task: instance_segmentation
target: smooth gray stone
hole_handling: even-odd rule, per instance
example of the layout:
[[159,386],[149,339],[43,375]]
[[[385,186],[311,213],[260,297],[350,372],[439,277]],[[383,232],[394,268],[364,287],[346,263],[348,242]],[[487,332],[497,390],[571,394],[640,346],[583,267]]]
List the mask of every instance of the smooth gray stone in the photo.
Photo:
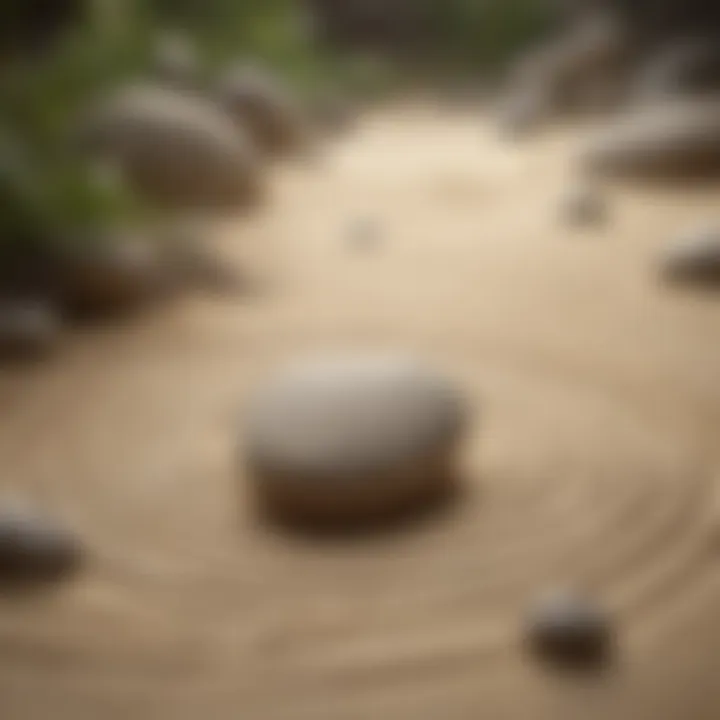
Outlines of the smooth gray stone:
[[311,358],[296,362],[281,372],[258,393],[248,415],[246,452],[253,484],[263,507],[271,513],[291,519],[333,524],[369,521],[443,495],[454,488],[455,451],[465,424],[466,411],[460,396],[450,383],[410,357],[381,354]]
[[53,581],[64,579],[75,571],[81,562],[82,548],[77,538],[68,530],[49,517],[28,509],[5,504],[0,507],[0,584],[31,583]]
[[578,668],[587,668],[599,666],[608,660],[612,642],[612,624],[608,615],[591,600],[571,591],[564,590],[549,594],[539,599],[531,609],[527,620],[526,635],[530,648],[539,658],[556,665]]
[[686,233],[667,247],[662,258],[661,265],[663,274],[668,280],[686,283],[714,283],[720,287],[720,227],[706,227],[692,230]]

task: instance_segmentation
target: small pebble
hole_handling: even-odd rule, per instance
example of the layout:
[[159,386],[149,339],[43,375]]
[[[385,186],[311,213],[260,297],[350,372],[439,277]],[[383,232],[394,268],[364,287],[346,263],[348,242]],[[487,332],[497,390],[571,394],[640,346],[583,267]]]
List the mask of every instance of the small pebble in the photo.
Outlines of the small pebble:
[[526,631],[529,644],[532,650],[538,657],[556,665],[582,669],[596,668],[606,661],[610,650],[612,630],[610,620],[603,610],[590,600],[573,592],[566,591],[553,593],[540,599],[531,609]]
[[349,239],[353,247],[364,250],[368,250],[377,246],[380,242],[381,229],[379,224],[374,218],[368,217],[364,217],[355,220],[351,225],[349,231]]
[[0,507],[0,584],[15,583],[42,582],[60,580],[71,574],[78,567],[82,550],[77,540],[71,533],[51,518],[30,510],[7,505]]
[[707,227],[692,230],[669,245],[662,258],[662,270],[665,277],[669,280],[676,282],[691,282],[701,284],[720,284],[720,228]]
[[585,186],[580,186],[569,191],[562,200],[561,207],[562,218],[567,222],[575,226],[598,226],[607,219],[607,207],[602,197],[596,189]]

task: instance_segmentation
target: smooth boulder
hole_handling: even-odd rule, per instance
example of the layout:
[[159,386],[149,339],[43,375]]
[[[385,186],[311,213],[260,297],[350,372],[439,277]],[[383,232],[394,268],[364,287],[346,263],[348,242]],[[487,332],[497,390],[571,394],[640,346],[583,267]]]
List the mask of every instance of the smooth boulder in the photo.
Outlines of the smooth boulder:
[[83,147],[94,156],[117,164],[132,187],[149,201],[167,208],[187,210],[231,210],[254,204],[259,198],[261,187],[260,165],[250,138],[213,104],[186,92],[150,85],[137,85],[122,89],[110,95],[88,112],[81,124],[80,138]]
[[591,172],[599,175],[648,181],[668,181],[716,178],[720,176],[720,100],[707,99],[658,104],[631,112],[613,122],[592,140],[581,156],[581,163]]
[[253,488],[262,510],[270,516],[288,522],[321,527],[347,527],[370,523],[420,507],[432,507],[432,501],[448,497],[456,487],[456,450],[465,425],[466,410],[458,393],[449,382],[412,358],[382,354],[301,359],[281,372],[258,393],[247,419],[246,457]]

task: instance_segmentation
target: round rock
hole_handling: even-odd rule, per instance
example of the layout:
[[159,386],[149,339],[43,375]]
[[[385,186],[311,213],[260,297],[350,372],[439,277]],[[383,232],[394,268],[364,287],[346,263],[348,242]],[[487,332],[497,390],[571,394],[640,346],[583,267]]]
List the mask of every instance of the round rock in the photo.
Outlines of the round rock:
[[602,175],[643,180],[673,181],[686,179],[716,177],[720,174],[720,101],[703,99],[665,103],[635,111],[613,123],[597,137],[585,151],[583,162],[590,171]]
[[42,357],[48,354],[56,345],[59,340],[62,328],[61,320],[57,311],[51,303],[35,299],[9,299],[0,301],[0,357],[13,359]]
[[579,185],[570,189],[561,200],[561,217],[568,223],[575,226],[596,226],[601,224],[607,219],[607,207],[601,194],[594,188],[584,185]]
[[77,569],[81,559],[81,547],[75,536],[51,518],[25,508],[3,505],[0,509],[0,584],[53,581],[63,579]]
[[169,209],[196,210],[233,210],[255,204],[261,194],[260,166],[250,138],[213,104],[187,92],[150,85],[139,85],[124,88],[107,97],[89,112],[81,124],[80,136],[82,145],[90,154],[117,165],[132,187],[149,202]]
[[295,523],[341,526],[369,523],[447,497],[455,488],[455,452],[464,426],[465,408],[456,390],[444,379],[411,358],[388,355],[370,355],[303,359],[288,367],[259,392],[248,418],[247,456],[256,494],[261,506],[269,515]]
[[558,591],[541,598],[531,610],[527,622],[526,634],[528,643],[532,651],[539,657],[557,665],[579,668],[595,667],[607,661],[611,645],[612,636],[610,619],[601,608],[585,597],[570,591]]
[[706,227],[692,230],[668,246],[662,259],[662,273],[669,281],[686,283],[713,284],[720,286],[720,227]]

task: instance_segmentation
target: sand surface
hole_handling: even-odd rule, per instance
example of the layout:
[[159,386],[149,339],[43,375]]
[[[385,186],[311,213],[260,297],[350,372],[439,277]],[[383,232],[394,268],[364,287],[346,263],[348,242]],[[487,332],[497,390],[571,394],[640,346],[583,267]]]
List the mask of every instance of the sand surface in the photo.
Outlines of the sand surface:
[[[47,595],[0,601],[0,717],[4,720],[406,720],[643,720],[716,720],[720,715],[720,575],[720,297],[670,291],[656,280],[656,259],[666,239],[717,210],[718,192],[611,191],[608,228],[577,232],[558,222],[557,203],[572,179],[567,161],[578,134],[564,129],[517,146],[504,142],[476,114],[405,109],[374,115],[312,165],[285,169],[275,181],[273,202],[259,217],[221,229],[220,248],[263,282],[259,293],[237,298],[190,298],[126,324],[72,335],[56,360],[35,367],[0,371],[0,484],[31,495],[71,522],[91,548],[88,568],[77,580]],[[459,506],[402,533],[336,543],[300,541],[258,525],[244,496],[236,449],[249,392],[274,364],[301,350],[374,346],[415,350],[432,360],[462,387],[478,413],[462,463],[469,490]],[[614,671],[594,679],[569,679],[544,671],[525,657],[519,643],[523,611],[538,590],[564,582],[583,583],[616,613],[622,653]],[[376,244],[354,243],[352,228],[365,217],[380,227]]]

